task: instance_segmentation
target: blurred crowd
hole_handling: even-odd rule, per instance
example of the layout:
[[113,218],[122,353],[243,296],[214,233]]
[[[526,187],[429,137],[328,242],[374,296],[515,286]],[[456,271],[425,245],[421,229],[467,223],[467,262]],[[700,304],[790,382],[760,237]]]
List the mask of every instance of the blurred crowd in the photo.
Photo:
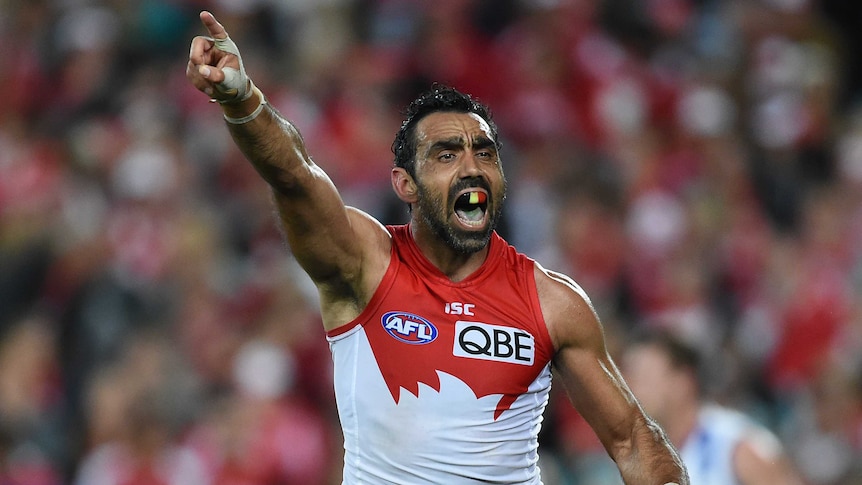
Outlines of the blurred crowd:
[[[406,103],[434,81],[453,85],[489,104],[499,125],[510,192],[501,233],[526,254],[571,275],[587,290],[603,320],[614,355],[638,326],[666,326],[690,339],[708,358],[710,397],[745,411],[774,431],[811,485],[862,484],[862,138],[862,7],[843,0],[103,0],[1,0],[0,10],[0,293],[0,485],[251,485],[340,483],[341,440],[331,385],[329,353],[317,313],[315,292],[281,240],[265,186],[231,142],[217,106],[187,83],[184,75],[190,39],[205,32],[197,19],[200,9],[212,10],[240,47],[248,72],[273,105],[300,127],[313,157],[334,179],[346,201],[392,224],[406,221],[407,212],[389,188],[390,146]],[[555,389],[542,432],[545,484],[603,485],[607,458],[591,431]]]

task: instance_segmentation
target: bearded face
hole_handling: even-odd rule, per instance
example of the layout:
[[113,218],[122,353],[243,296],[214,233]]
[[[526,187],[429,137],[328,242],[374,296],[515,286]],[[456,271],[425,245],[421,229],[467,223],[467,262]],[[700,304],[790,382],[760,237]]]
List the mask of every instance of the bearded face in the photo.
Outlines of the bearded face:
[[416,157],[414,173],[408,177],[404,169],[393,170],[395,189],[401,192],[402,200],[411,204],[414,222],[423,228],[423,232],[457,254],[470,255],[485,248],[499,221],[507,186],[498,154],[498,145],[488,124],[482,117],[473,113],[453,112],[435,112],[418,121],[416,132]]
[[446,245],[456,252],[462,254],[471,254],[485,248],[500,219],[507,188],[506,179],[495,194],[485,179],[478,177],[474,178],[460,179],[450,186],[447,192],[436,191],[417,179],[418,201],[413,209],[426,226]]

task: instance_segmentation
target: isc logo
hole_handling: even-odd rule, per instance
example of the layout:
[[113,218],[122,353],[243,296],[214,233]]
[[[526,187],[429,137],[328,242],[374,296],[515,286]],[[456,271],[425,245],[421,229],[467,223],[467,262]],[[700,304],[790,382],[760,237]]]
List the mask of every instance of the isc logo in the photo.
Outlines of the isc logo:
[[456,334],[453,350],[455,356],[525,365],[533,365],[535,349],[534,337],[529,333],[520,329],[477,322],[458,321],[455,328]]
[[454,302],[448,302],[445,306],[445,313],[453,315],[461,315],[474,316],[473,308],[475,308],[475,304],[470,303]]
[[381,321],[384,328],[391,336],[403,342],[411,344],[426,344],[435,340],[438,334],[436,327],[429,321],[422,317],[413,314],[402,312],[388,312],[382,316]]

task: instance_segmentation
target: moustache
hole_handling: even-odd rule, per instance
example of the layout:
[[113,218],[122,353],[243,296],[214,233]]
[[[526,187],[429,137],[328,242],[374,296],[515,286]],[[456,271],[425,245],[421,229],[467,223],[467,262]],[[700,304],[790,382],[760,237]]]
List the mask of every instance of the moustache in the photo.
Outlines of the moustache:
[[450,188],[449,198],[452,199],[456,197],[458,193],[466,189],[473,188],[481,188],[490,194],[491,192],[491,188],[485,179],[481,177],[473,177],[469,178],[461,179]]

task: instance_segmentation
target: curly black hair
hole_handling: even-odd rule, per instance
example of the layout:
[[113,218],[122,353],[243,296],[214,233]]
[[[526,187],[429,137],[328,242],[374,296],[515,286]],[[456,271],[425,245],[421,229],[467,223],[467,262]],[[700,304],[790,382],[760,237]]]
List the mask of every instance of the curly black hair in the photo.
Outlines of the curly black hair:
[[448,112],[473,113],[479,116],[487,122],[490,128],[493,139],[499,150],[498,132],[489,108],[471,96],[446,85],[435,83],[430,90],[423,93],[409,104],[404,111],[405,117],[392,145],[392,151],[395,156],[394,161],[395,166],[403,168],[413,177],[415,177],[415,162],[417,143],[415,136],[416,127],[419,121],[429,114],[436,112]]

